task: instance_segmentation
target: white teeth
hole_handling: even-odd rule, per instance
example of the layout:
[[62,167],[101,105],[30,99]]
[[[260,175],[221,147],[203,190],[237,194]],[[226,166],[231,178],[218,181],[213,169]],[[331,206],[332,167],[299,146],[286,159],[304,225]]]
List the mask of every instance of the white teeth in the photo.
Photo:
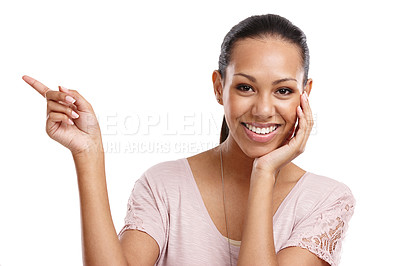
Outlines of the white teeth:
[[268,134],[273,131],[276,130],[277,126],[273,126],[266,128],[261,128],[253,126],[254,125],[245,124],[248,129],[255,133],[260,134]]

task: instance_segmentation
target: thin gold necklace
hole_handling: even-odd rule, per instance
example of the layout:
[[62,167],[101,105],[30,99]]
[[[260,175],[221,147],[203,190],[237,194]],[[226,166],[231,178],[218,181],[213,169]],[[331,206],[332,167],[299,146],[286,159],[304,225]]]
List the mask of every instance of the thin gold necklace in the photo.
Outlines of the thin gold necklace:
[[232,266],[231,250],[230,245],[229,233],[227,219],[226,210],[225,201],[224,184],[224,172],[223,168],[222,151],[222,147],[220,150],[221,172],[222,186],[223,193],[223,197],[224,213],[225,217],[226,227],[228,242],[229,251],[230,265]]

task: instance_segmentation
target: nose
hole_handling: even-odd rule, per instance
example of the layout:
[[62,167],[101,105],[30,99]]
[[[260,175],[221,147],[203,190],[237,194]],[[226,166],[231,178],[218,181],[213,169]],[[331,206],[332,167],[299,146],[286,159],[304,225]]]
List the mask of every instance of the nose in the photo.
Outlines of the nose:
[[251,112],[256,121],[265,122],[271,120],[271,119],[275,114],[275,105],[273,97],[274,96],[269,93],[265,93],[261,92],[254,99]]

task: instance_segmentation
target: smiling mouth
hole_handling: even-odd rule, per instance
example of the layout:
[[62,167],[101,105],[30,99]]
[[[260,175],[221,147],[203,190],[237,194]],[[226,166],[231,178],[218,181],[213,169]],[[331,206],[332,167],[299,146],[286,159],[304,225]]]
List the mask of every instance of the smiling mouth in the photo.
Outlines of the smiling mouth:
[[260,127],[246,123],[240,123],[243,125],[249,130],[257,134],[261,135],[265,135],[270,133],[276,130],[276,129],[281,125],[277,124],[271,126],[265,127]]

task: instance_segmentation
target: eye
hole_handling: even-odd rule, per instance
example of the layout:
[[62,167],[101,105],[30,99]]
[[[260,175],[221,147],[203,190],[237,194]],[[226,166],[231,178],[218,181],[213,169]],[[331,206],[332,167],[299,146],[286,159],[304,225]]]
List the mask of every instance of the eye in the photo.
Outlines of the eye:
[[294,92],[292,91],[294,90],[292,90],[288,88],[279,88],[281,89],[277,90],[278,93],[282,95],[288,95]]
[[236,90],[237,89],[244,92],[253,91],[254,91],[252,87],[248,85],[244,84],[238,84],[240,85],[236,86]]

